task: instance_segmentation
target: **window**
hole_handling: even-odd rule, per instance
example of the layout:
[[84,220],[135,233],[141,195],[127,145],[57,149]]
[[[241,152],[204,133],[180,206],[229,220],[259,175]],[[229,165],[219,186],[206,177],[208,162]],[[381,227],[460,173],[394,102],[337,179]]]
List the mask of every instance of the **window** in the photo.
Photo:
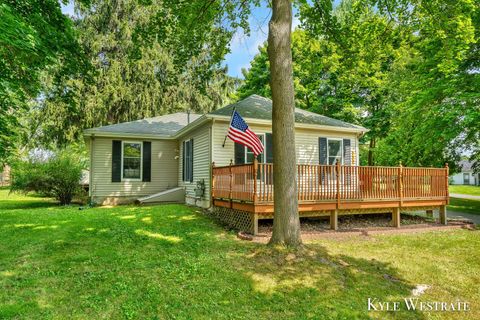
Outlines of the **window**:
[[340,164],[343,164],[343,143],[342,139],[328,139],[328,164],[330,165],[334,165],[338,160]]
[[142,143],[138,142],[122,142],[122,175],[123,179],[141,179],[142,153]]
[[183,142],[183,152],[182,173],[183,181],[188,181],[193,182],[193,139],[191,139]]
[[465,185],[469,185],[470,183],[470,174],[468,173],[463,173],[463,177],[464,183]]
[[[245,163],[253,163],[254,159],[254,153],[249,148],[245,147]],[[263,163],[265,162],[265,156],[266,150],[265,148],[264,151],[259,155],[257,157],[258,162]],[[264,149],[265,147],[265,135],[263,134],[259,134],[257,135],[264,146]]]

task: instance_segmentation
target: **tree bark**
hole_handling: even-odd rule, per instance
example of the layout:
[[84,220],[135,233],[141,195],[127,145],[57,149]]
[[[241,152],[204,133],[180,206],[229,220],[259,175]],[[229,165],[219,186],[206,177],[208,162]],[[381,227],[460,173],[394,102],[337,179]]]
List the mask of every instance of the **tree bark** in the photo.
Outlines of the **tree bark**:
[[296,247],[301,244],[297,189],[297,171],[295,147],[295,112],[291,45],[292,7],[291,0],[272,0],[272,16],[269,24],[268,47],[268,54],[270,63],[272,100],[273,104],[272,118],[274,177],[274,212],[273,233],[269,244],[277,244]]

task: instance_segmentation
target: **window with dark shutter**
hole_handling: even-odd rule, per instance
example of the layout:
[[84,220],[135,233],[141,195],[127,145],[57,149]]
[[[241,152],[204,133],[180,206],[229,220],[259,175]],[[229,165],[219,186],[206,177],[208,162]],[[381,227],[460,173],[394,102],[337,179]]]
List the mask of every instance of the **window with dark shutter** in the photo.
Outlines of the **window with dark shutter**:
[[327,138],[321,137],[319,139],[319,164],[322,165],[327,165],[328,163],[328,153]]
[[151,180],[151,142],[145,141],[143,143],[143,155],[142,162],[143,160],[142,167],[142,181],[145,182],[150,182]]
[[193,182],[193,139],[191,139],[183,142],[183,148],[182,153],[183,157],[182,162],[182,180],[185,181]]
[[266,133],[265,145],[266,159],[266,163],[273,163],[273,137],[272,133]]
[[182,144],[182,181],[185,181],[186,179],[185,175],[186,169],[186,146],[186,141],[183,141]]
[[121,182],[121,175],[122,167],[121,169],[122,155],[122,142],[118,140],[113,140],[112,143],[112,176],[111,181],[114,182]]
[[349,139],[343,139],[343,147],[344,161],[344,165],[353,165],[351,157],[351,140]]
[[193,144],[194,140],[192,139],[190,139],[190,147],[189,145],[190,150],[190,154],[189,175],[190,180],[188,181],[193,182],[193,149],[194,151]]

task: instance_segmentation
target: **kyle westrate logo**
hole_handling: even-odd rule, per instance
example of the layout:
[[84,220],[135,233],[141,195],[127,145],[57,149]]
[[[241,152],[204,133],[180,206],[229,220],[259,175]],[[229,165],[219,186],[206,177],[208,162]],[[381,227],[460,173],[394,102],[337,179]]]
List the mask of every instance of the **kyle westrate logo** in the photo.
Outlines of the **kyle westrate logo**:
[[429,312],[466,312],[470,310],[469,302],[459,301],[453,302],[431,301],[422,301],[417,298],[405,298],[399,301],[381,301],[376,298],[368,298],[367,303],[368,311],[394,312],[402,310],[412,311]]

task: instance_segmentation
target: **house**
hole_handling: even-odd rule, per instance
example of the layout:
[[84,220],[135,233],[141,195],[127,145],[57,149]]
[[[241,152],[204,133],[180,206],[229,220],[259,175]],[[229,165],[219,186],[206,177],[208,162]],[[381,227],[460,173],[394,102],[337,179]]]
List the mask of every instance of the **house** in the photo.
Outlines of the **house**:
[[[85,130],[84,135],[90,154],[90,170],[89,193],[92,201],[101,204],[115,204],[131,202],[182,202],[210,209],[223,220],[241,229],[256,232],[259,219],[273,219],[273,184],[272,101],[254,94],[245,99],[207,114],[177,113]],[[336,229],[338,214],[391,212],[394,226],[400,226],[400,209],[407,210],[441,208],[441,222],[446,223],[445,207],[448,201],[448,168],[415,168],[359,167],[359,138],[367,132],[366,128],[296,108],[295,113],[296,142],[294,150],[298,164],[298,182],[299,211],[302,216],[330,216],[332,229]],[[228,130],[232,112],[234,108],[244,119],[264,144],[266,150],[255,160],[252,152],[243,146],[225,138]]]
[[476,186],[480,185],[480,174],[473,171],[473,162],[465,160],[461,160],[463,161],[460,161],[460,165],[461,171],[457,173],[450,176],[450,183],[454,185],[476,185]]
[[[265,146],[265,151],[259,158],[260,163],[271,163],[273,159],[271,127],[271,100],[255,95],[241,101],[204,115],[181,113],[172,114],[85,130],[84,135],[90,154],[90,196],[95,203],[104,204],[115,204],[129,202],[179,187],[185,190],[185,202],[207,208],[211,206],[210,189],[212,162],[217,166],[229,165],[231,161],[235,164],[253,163],[253,153],[246,148],[226,138],[233,107],[246,120],[251,130],[258,134]],[[366,132],[365,128],[302,110],[296,108],[296,147],[297,159],[300,164],[334,163],[338,160],[344,165],[358,165],[358,138]],[[205,191],[200,197],[195,191],[198,182],[204,185]],[[162,197],[162,201],[177,201],[175,193],[173,198]],[[319,154],[320,147],[326,151]]]

